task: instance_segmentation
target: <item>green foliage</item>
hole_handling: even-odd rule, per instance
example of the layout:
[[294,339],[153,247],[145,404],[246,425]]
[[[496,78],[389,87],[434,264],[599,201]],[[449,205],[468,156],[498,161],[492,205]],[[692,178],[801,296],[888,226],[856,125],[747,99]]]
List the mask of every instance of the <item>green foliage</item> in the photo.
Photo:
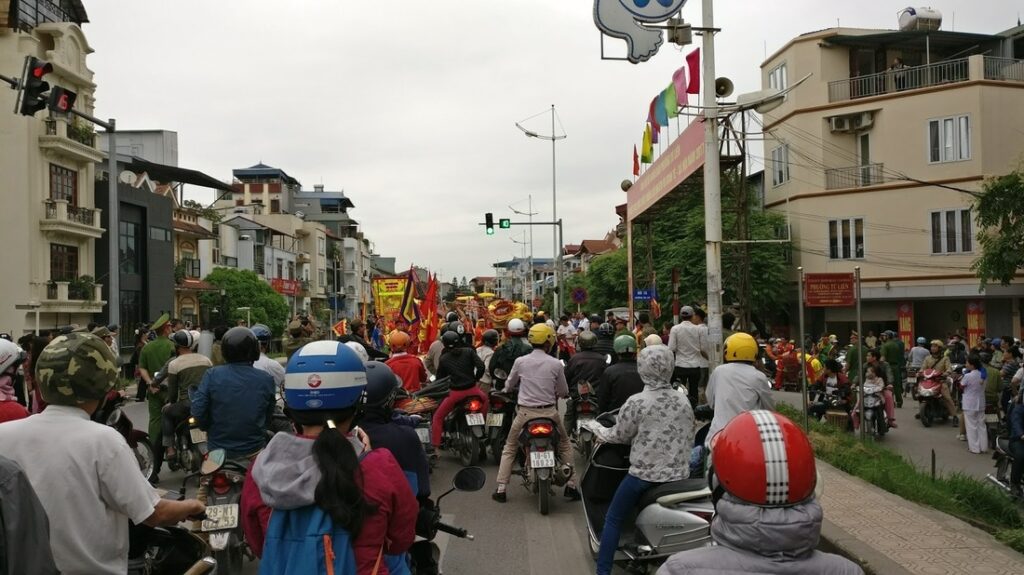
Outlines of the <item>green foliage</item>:
[[[250,307],[251,323],[264,323],[271,329],[275,337],[281,336],[290,315],[285,298],[276,292],[253,271],[230,268],[215,268],[204,280],[226,292],[222,303],[220,292],[204,292],[200,297],[203,306],[211,308],[215,307],[222,311],[220,317],[212,318],[215,323],[224,323],[230,326],[240,320],[246,319],[246,311],[237,311],[237,307]],[[227,308],[227,316],[223,315],[223,308]]]
[[223,218],[223,214],[209,206],[205,206],[198,202],[190,199],[185,199],[182,205],[185,208],[193,210],[199,213],[200,216],[209,220],[212,222],[218,222]]
[[77,278],[70,280],[68,287],[68,295],[69,299],[74,300],[93,301],[95,292],[95,279],[89,275],[84,275]]
[[1024,242],[1024,167],[1006,175],[989,179],[985,182],[982,192],[975,198],[973,210],[979,228],[977,239],[981,247],[981,255],[973,262],[972,267],[984,288],[989,281],[997,281],[1002,285],[1008,285],[1024,266],[1024,251],[1020,250]]

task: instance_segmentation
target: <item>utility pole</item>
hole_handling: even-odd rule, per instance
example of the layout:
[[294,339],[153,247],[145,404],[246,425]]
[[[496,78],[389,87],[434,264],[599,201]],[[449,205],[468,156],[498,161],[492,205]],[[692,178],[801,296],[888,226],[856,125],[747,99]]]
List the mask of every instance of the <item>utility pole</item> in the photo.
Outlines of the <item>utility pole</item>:
[[723,354],[722,324],[721,252],[722,240],[721,191],[718,134],[718,108],[715,87],[715,58],[713,0],[702,0],[703,48],[703,77],[705,140],[704,185],[708,322],[710,350],[709,364],[712,369],[721,363]]

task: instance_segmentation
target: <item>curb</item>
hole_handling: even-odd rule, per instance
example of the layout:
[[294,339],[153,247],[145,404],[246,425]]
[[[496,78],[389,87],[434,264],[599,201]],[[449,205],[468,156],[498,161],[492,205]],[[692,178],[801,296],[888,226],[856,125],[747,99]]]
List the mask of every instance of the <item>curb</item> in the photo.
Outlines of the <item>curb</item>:
[[827,517],[823,519],[820,537],[819,550],[840,555],[856,563],[864,570],[867,575],[908,575],[912,572],[893,561],[886,555],[853,537],[846,531],[832,522]]

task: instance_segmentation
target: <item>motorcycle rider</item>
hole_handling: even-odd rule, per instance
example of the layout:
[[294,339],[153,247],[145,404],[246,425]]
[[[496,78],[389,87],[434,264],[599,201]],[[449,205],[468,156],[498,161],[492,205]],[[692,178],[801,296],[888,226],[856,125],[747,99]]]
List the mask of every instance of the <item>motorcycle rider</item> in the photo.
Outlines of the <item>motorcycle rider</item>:
[[[373,449],[361,439],[354,425],[367,383],[366,368],[351,349],[335,341],[310,342],[289,361],[285,390],[286,412],[299,431],[298,435],[278,433],[257,457],[242,489],[242,522],[248,544],[261,559],[260,573],[318,573],[326,557],[334,560],[328,567],[328,573],[365,575],[399,573],[385,557],[404,553],[413,542],[418,504],[398,463],[388,449]],[[307,552],[309,544],[321,548],[319,554]],[[320,379],[315,389],[309,386],[311,376]]]
[[[503,382],[511,371],[516,359],[531,353],[533,348],[527,340],[526,324],[520,319],[514,318],[507,323],[507,339],[497,348],[491,359],[488,369],[493,385],[500,391],[499,382]],[[503,372],[504,377],[499,377],[499,372]]]
[[689,460],[694,438],[694,417],[693,410],[686,396],[673,389],[671,380],[675,365],[675,355],[665,346],[655,346],[641,351],[637,365],[638,372],[645,386],[642,392],[630,397],[620,409],[615,426],[607,429],[595,421],[586,423],[600,441],[621,444],[631,444],[629,472],[619,485],[608,509],[602,531],[596,571],[597,575],[610,575],[618,546],[622,524],[644,492],[657,485],[689,477]]
[[207,370],[212,367],[212,362],[206,357],[194,351],[199,341],[189,332],[181,329],[170,338],[175,343],[177,356],[168,363],[166,380],[168,403],[162,410],[162,444],[166,452],[166,457],[169,461],[175,457],[174,436],[178,423],[189,416],[191,409],[190,394],[197,389]]
[[506,390],[512,392],[518,389],[516,416],[512,424],[501,457],[497,479],[497,487],[491,498],[503,504],[507,499],[506,488],[511,475],[512,467],[519,444],[519,436],[526,422],[535,418],[550,418],[559,428],[558,455],[562,464],[569,467],[565,496],[576,501],[580,497],[570,470],[573,457],[572,446],[562,420],[559,416],[557,402],[559,398],[567,397],[569,392],[563,367],[560,361],[550,356],[549,351],[555,344],[555,331],[545,324],[541,323],[530,327],[528,339],[533,348],[531,354],[516,359],[506,383]]
[[579,351],[570,358],[565,368],[565,376],[569,390],[569,398],[566,403],[565,416],[565,429],[576,431],[576,402],[580,401],[579,384],[585,382],[591,386],[591,393],[596,395],[598,391],[598,383],[607,366],[606,357],[594,351],[597,340],[597,335],[589,331],[581,331],[578,336]]
[[500,337],[497,330],[489,329],[482,332],[480,344],[476,351],[478,356],[484,364],[484,372],[480,379],[480,388],[485,394],[489,393],[492,387],[493,380],[490,374],[489,369],[490,362],[495,352]]
[[[814,575],[863,575],[863,570],[849,559],[817,550],[823,517],[822,509],[815,496],[816,472],[812,446],[803,431],[785,416],[766,410],[755,410],[738,415],[718,435],[712,446],[712,466],[708,476],[716,511],[710,533],[716,545],[689,550],[674,555],[658,570],[657,575],[686,575],[702,573]],[[789,471],[781,483],[770,483],[780,466]],[[769,459],[769,453],[782,459]]]
[[461,402],[470,397],[476,397],[483,403],[482,414],[486,416],[488,405],[488,396],[478,387],[478,382],[484,371],[484,364],[473,348],[464,346],[465,341],[454,326],[449,327],[442,339],[445,350],[441,357],[437,374],[438,379],[450,377],[450,391],[433,414],[431,428],[431,443],[436,450],[441,446],[444,418]]
[[[143,383],[147,386],[146,398],[149,412],[148,431],[150,440],[155,445],[161,445],[162,421],[162,408],[166,402],[167,396],[154,381],[155,376],[174,355],[175,351],[175,344],[168,338],[173,332],[169,314],[164,313],[153,323],[151,330],[157,337],[145,345],[140,353],[138,363],[138,371]],[[151,483],[155,484],[159,482],[159,474],[163,461],[163,451],[156,448],[154,455],[154,465],[153,474],[150,478]]]
[[755,409],[774,409],[775,405],[771,393],[770,384],[763,374],[754,366],[759,348],[756,341],[751,335],[743,332],[736,332],[724,342],[724,363],[716,368],[711,374],[706,392],[708,405],[714,409],[714,415],[707,434],[705,444],[711,447],[714,436],[721,430],[736,416],[743,412]]
[[90,418],[117,382],[119,373],[114,355],[101,339],[85,332],[57,336],[36,358],[36,384],[48,406],[41,414],[0,425],[0,441],[4,455],[23,469],[48,516],[51,548],[57,568],[65,575],[123,575],[128,570],[129,520],[150,526],[173,525],[206,510],[197,500],[177,501],[162,499],[139,472],[139,465],[128,444],[116,430],[104,425],[96,425]]
[[[884,360],[880,349],[872,349],[867,351],[867,362],[864,366],[875,368],[875,372],[879,378],[883,381],[883,390],[882,394],[889,427],[894,428],[898,427],[895,421],[895,411],[894,372],[891,364]],[[881,334],[888,339],[882,344],[891,342],[887,335],[891,332],[886,331]]]
[[822,373],[814,385],[814,389],[819,393],[818,401],[808,407],[809,413],[813,418],[820,421],[825,415],[829,408],[827,391],[830,387],[835,389],[839,398],[841,407],[849,414],[852,404],[852,387],[846,375],[842,373],[842,367],[836,359],[830,359],[825,361]]
[[603,413],[621,408],[628,398],[644,390],[644,380],[639,376],[636,355],[637,349],[636,340],[627,335],[617,336],[614,342],[614,348],[617,358],[617,362],[605,369],[597,385],[597,391],[598,411]]
[[275,390],[283,388],[285,377],[285,368],[277,361],[272,359],[267,356],[272,338],[272,333],[266,325],[258,323],[252,326],[251,330],[256,337],[259,344],[260,354],[259,358],[253,363],[253,367],[266,372],[272,376],[274,381]]
[[389,358],[387,354],[374,348],[366,339],[366,324],[359,318],[349,321],[349,332],[338,340],[344,343],[355,342],[363,346],[370,358],[374,360],[385,361]]
[[[930,350],[930,355],[923,360],[921,366],[919,373],[929,369],[932,369],[943,375],[948,375],[951,370],[951,365],[949,357],[944,354],[944,345],[941,340],[936,339],[931,341]],[[957,413],[956,406],[951,397],[948,379],[943,377],[940,390],[941,396],[951,417],[951,425],[955,426],[959,425],[959,420],[956,414]],[[918,413],[915,417],[919,417]]]
[[388,335],[388,343],[392,353],[390,358],[384,362],[401,380],[403,388],[410,393],[417,392],[428,378],[427,371],[422,361],[414,355],[406,353],[412,338],[406,333],[395,329]]
[[882,333],[882,338],[883,342],[879,349],[880,354],[889,367],[891,378],[888,380],[893,389],[893,393],[896,407],[902,407],[903,401],[903,385],[906,378],[904,367],[906,360],[903,347],[903,341],[896,337],[896,332],[889,330]]
[[[887,371],[878,363],[867,363],[864,368],[864,386],[881,386],[885,413],[890,427],[895,428],[894,413],[892,410],[891,393],[891,387],[886,379],[887,375]],[[863,397],[858,397],[857,401],[853,408],[851,415],[854,431],[859,430],[860,422],[860,408]],[[874,352],[878,350],[870,350]]]
[[690,306],[683,306],[680,310],[680,317],[682,321],[671,329],[668,347],[676,355],[676,367],[673,380],[678,381],[687,391],[691,405],[697,404],[699,387],[702,382],[702,370],[708,369],[708,331],[706,326],[693,321],[695,310]]
[[571,324],[569,316],[564,314],[559,317],[559,324],[556,330],[557,341],[558,345],[558,358],[567,362],[571,357],[575,349],[578,332],[576,328]]
[[191,414],[195,417],[200,428],[208,432],[208,448],[212,450],[220,448],[226,450],[228,460],[251,457],[265,446],[265,432],[271,421],[275,405],[275,391],[273,378],[269,373],[255,368],[253,364],[259,357],[259,344],[253,332],[245,327],[234,327],[227,332],[222,341],[222,351],[227,363],[207,370],[192,400]]
[[916,340],[916,345],[909,351],[908,365],[909,369],[916,371],[920,369],[923,362],[930,354],[930,350],[928,348],[928,343],[925,337],[918,337]]
[[614,364],[617,360],[614,348],[615,328],[609,323],[605,322],[597,325],[596,332],[598,339],[597,343],[593,350],[605,357],[607,362],[610,357],[610,364]]

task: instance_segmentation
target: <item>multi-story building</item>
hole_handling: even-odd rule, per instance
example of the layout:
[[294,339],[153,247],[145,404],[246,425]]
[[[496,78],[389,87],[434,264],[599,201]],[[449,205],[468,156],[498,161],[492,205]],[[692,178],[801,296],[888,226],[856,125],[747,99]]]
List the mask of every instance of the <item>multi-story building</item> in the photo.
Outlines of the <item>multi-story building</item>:
[[[897,329],[897,317],[901,317],[903,332],[932,338],[968,328],[992,335],[1020,334],[1020,308],[1024,282],[981,288],[970,266],[980,252],[971,200],[986,178],[1019,169],[1024,141],[1024,26],[995,35],[937,30],[876,30],[833,28],[794,37],[761,65],[763,87],[782,88],[809,74],[807,81],[794,89],[781,106],[764,116],[766,168],[764,206],[785,214],[791,223],[793,269],[801,265],[806,273],[851,272],[859,265],[863,284],[864,330]],[[854,308],[811,309],[808,324],[817,335],[826,331],[847,334],[854,326]]]
[[[297,251],[298,238],[288,231],[269,226],[256,221],[252,215],[231,214],[223,219],[218,226],[220,235],[222,255],[227,247],[234,252],[235,263],[239,269],[251,270],[269,283],[273,289],[284,297],[293,313],[300,310],[303,286],[298,272],[297,263],[301,252]],[[227,226],[236,231],[224,230]]]
[[[176,132],[167,130],[123,130],[118,129],[116,140],[116,153],[120,156],[136,157],[158,164],[174,167],[178,166],[178,141]],[[97,136],[99,149],[106,151],[109,149],[106,132],[99,132]]]

